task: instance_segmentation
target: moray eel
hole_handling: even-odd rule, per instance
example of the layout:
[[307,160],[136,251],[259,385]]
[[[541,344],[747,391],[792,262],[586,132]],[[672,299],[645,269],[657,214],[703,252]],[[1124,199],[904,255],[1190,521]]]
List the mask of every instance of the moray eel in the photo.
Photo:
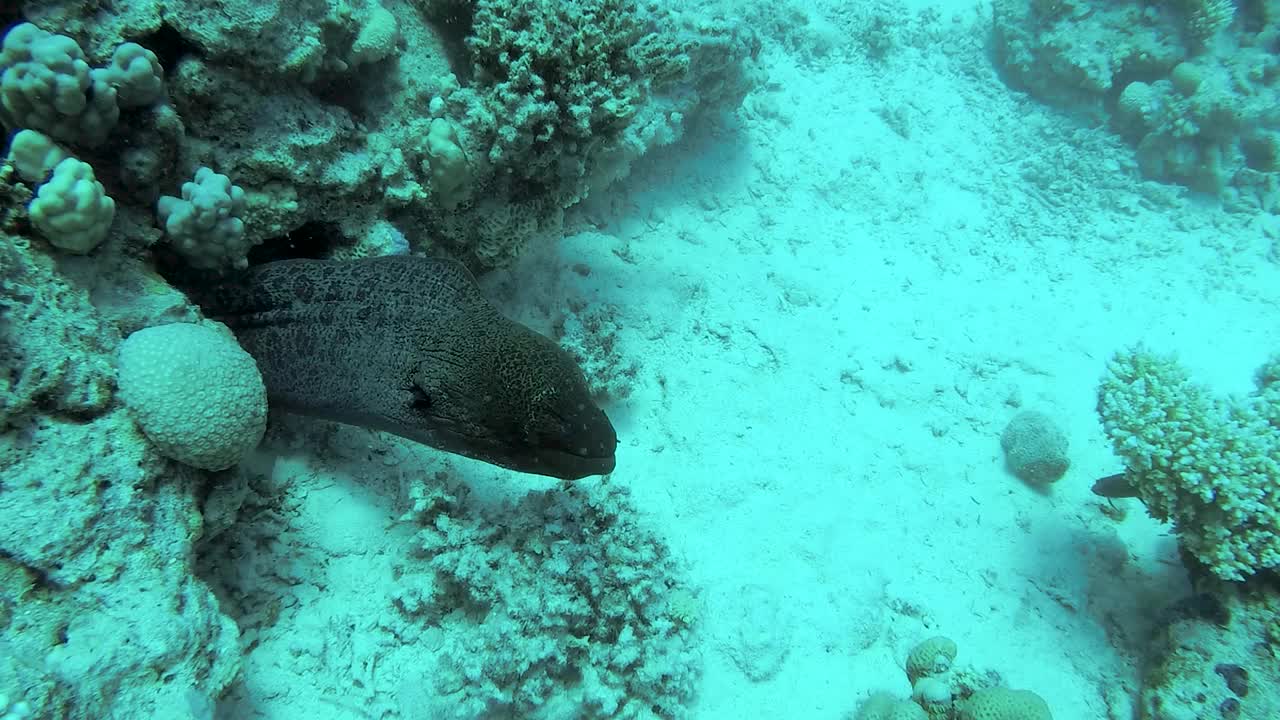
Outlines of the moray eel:
[[273,408],[389,432],[427,445],[518,471],[570,480],[613,471],[617,435],[606,414],[592,400],[583,373],[566,351],[549,339],[501,315],[482,294],[470,273],[456,260],[395,255],[353,261],[283,260],[253,267],[200,293],[205,314],[228,325],[258,364]]

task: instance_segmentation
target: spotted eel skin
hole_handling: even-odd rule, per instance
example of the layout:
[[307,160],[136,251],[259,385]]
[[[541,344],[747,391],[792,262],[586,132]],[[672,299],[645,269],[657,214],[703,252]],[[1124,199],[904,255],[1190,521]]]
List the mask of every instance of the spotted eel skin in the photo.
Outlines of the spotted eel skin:
[[606,414],[593,402],[581,369],[558,344],[501,315],[486,299],[465,267],[452,259],[392,256],[349,261],[283,260],[253,267],[205,292],[200,300],[206,314],[227,324],[259,365],[273,408],[385,431],[441,449],[518,471],[570,480],[613,471],[617,436]]

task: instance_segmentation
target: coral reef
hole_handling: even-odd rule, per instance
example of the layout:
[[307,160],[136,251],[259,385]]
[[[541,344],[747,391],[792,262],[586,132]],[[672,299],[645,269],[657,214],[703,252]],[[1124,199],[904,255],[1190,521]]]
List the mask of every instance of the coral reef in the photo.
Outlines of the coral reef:
[[430,214],[429,226],[442,228],[447,247],[480,270],[509,263],[530,240],[559,232],[565,209],[628,173],[632,163],[651,148],[675,142],[694,117],[737,105],[758,80],[751,61],[755,40],[747,26],[711,5],[681,14],[627,0],[586,0],[574,3],[482,0],[473,4],[436,3],[435,14],[452,16],[456,25],[471,28],[462,40],[469,68],[446,81],[431,102],[451,123],[450,135],[458,142],[473,184],[464,192],[451,187],[438,210]]
[[[242,667],[236,624],[192,566],[203,531],[224,529],[238,506],[208,486],[244,480],[237,464],[264,432],[261,389],[230,346],[197,336],[202,314],[171,281],[209,280],[269,257],[452,253],[478,271],[510,263],[530,241],[557,239],[566,208],[623,177],[644,153],[676,141],[695,120],[733,110],[758,80],[751,29],[710,3],[675,10],[623,0],[419,3],[397,0],[280,2],[180,0],[106,4],[69,0],[34,0],[9,6],[0,59],[0,125],[12,141],[0,170],[0,350],[0,545],[0,706],[42,717],[207,717]],[[427,545],[415,573],[435,577],[455,595],[423,599],[431,617],[456,631],[446,654],[454,680],[473,670],[473,644],[519,639],[518,655],[485,660],[483,680],[460,691],[458,713],[494,702],[521,713],[554,700],[600,716],[679,716],[698,679],[687,591],[659,539],[635,525],[621,490],[576,488],[532,497],[517,509],[533,520],[496,527],[461,497],[432,518],[466,530],[476,546]],[[472,564],[479,552],[542,595],[518,598]],[[622,394],[624,360],[613,355],[601,361],[600,384]],[[464,595],[490,619],[445,613],[446,604]],[[617,334],[599,317],[580,336]],[[541,546],[546,519],[557,518],[556,543]],[[526,623],[519,636],[497,621],[503,612]],[[217,380],[230,382],[242,392],[211,394]],[[561,608],[535,618],[532,601]]]
[[[244,189],[231,214],[244,222],[230,253],[185,246],[182,253],[207,270],[244,260],[243,247],[281,236],[309,222],[333,223],[350,246],[388,219],[400,225],[416,248],[442,247],[480,271],[510,263],[531,240],[556,238],[566,208],[628,173],[631,164],[650,149],[676,141],[694,118],[734,108],[759,79],[752,62],[754,39],[747,27],[710,4],[680,12],[624,0],[425,3],[418,9],[398,4],[326,2],[269,13],[250,3],[233,3],[217,14],[186,0],[131,6],[103,18],[79,2],[57,0],[27,9],[31,21],[9,33],[0,60],[8,129],[38,129],[74,146],[116,200],[153,215],[155,202],[205,167]],[[130,242],[146,247],[154,239],[134,236]],[[172,215],[162,203],[161,223]]]
[[1235,4],[1227,0],[1189,0],[1151,5],[1136,2],[1092,3],[1087,0],[1002,0],[995,5],[992,38],[995,61],[1008,80],[1044,100],[1109,124],[1133,143],[1141,170],[1148,177],[1219,195],[1231,206],[1280,212],[1280,117],[1274,110],[1280,100],[1280,62],[1272,51],[1280,35],[1273,2]]
[[422,527],[417,536],[420,558],[402,565],[396,602],[419,633],[437,625],[444,634],[438,664],[423,675],[434,688],[442,717],[481,718],[498,711],[524,718],[682,718],[701,670],[693,646],[695,618],[686,611],[691,591],[682,582],[679,567],[660,540],[638,522],[626,489],[612,484],[573,484],[557,490],[528,495],[511,508],[485,509],[460,485],[440,477],[414,487],[411,518]]
[[934,636],[919,642],[908,651],[904,669],[912,687],[912,698],[903,700],[888,692],[875,692],[862,701],[852,720],[1052,720],[1052,715],[1046,702],[1035,692],[1007,688],[1000,685],[998,673],[981,673],[954,665],[959,646],[947,636]]
[[1128,479],[1153,517],[1174,524],[1180,545],[1222,579],[1241,580],[1262,570],[1280,568],[1280,422],[1280,357],[1272,358],[1258,374],[1258,392],[1249,398],[1226,400],[1215,397],[1204,387],[1193,382],[1186,370],[1173,359],[1138,347],[1115,355],[1098,390],[1098,413],[1118,455],[1124,460]]
[[1280,686],[1280,599],[1273,588],[1218,582],[1200,583],[1206,592],[1190,597],[1165,611],[1148,649],[1140,696],[1142,718],[1206,717],[1258,720],[1280,716],[1280,700],[1272,690]]
[[0,650],[0,690],[22,689],[22,702],[38,717],[132,718],[149,715],[182,718],[191,697],[216,698],[228,685],[241,667],[237,630],[192,568],[195,543],[201,532],[198,473],[164,459],[141,435],[114,395],[114,359],[120,332],[78,283],[63,276],[50,258],[19,237],[0,238],[0,322],[7,372],[0,393]]
[[6,234],[0,242],[0,332],[6,341],[0,345],[0,355],[9,371],[0,375],[0,431],[25,420],[33,414],[50,409],[69,416],[92,417],[106,411],[112,400],[114,389],[114,367],[109,355],[119,341],[119,333],[95,313],[86,293],[60,277],[49,257],[31,251],[27,239]]

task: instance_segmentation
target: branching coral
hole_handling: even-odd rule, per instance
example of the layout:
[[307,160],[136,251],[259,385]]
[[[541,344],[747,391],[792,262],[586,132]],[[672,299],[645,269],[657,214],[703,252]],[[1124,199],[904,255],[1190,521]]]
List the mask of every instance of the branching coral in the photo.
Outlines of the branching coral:
[[467,40],[475,85],[486,88],[491,111],[498,120],[488,158],[496,166],[506,167],[532,183],[555,184],[562,158],[585,155],[591,142],[601,142],[618,134],[632,116],[644,90],[640,68],[631,51],[643,33],[633,0],[585,0],[571,4],[549,0],[478,0],[471,35]]
[[[691,11],[686,15],[639,6],[634,0],[581,0],[577,2],[477,0],[474,5],[440,0],[428,4],[427,13],[460,34],[465,57],[455,77],[442,83],[434,105],[456,125],[449,133],[468,159],[468,186],[437,188],[438,211],[428,222],[451,249],[477,270],[508,264],[532,238],[559,232],[563,210],[628,173],[631,162],[653,148],[679,138],[689,115],[737,104],[759,77],[751,69],[755,38],[740,20]],[[432,156],[431,169],[434,175],[444,167]]]
[[1192,382],[1186,371],[1173,360],[1139,348],[1120,353],[1111,361],[1099,391],[1098,409],[1106,432],[1126,465],[1129,479],[1154,518],[1174,523],[1182,546],[1217,575],[1227,580],[1241,580],[1257,571],[1280,567],[1280,356],[1273,357],[1258,374],[1258,392],[1250,398],[1226,401],[1212,396],[1207,389]]

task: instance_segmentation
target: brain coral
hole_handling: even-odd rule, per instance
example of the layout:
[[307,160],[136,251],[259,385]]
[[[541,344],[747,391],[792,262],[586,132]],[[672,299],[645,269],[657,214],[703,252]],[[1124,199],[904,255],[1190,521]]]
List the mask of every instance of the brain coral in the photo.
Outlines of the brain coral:
[[952,640],[944,636],[934,636],[919,643],[909,652],[906,664],[906,671],[909,679],[913,684],[921,677],[940,674],[947,671],[950,667],[958,652],[957,644]]
[[194,467],[214,471],[231,467],[259,443],[265,430],[267,403],[264,384],[253,358],[241,349],[225,326],[207,320],[204,324],[175,323],[147,328],[133,333],[120,345],[118,377],[121,398],[148,439],[167,457]]
[[979,691],[969,698],[956,704],[959,720],[1053,720],[1048,706],[1040,696],[1030,691],[996,687]]
[[901,700],[887,693],[875,693],[862,704],[853,720],[927,720],[927,713],[918,705],[908,700]]
[[1026,482],[1041,485],[1057,481],[1064,475],[1070,464],[1067,454],[1068,440],[1065,434],[1047,414],[1036,411],[1025,411],[1015,415],[1002,434],[1001,443],[1009,470]]

